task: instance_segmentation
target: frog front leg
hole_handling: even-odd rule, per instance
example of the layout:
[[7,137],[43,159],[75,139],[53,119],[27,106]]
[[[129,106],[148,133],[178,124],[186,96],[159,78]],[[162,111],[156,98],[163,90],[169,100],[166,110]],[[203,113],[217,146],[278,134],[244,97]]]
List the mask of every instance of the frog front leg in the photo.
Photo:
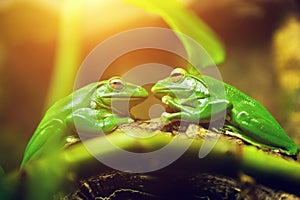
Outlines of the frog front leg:
[[218,114],[225,111],[230,107],[231,107],[231,103],[228,101],[224,99],[216,99],[209,97],[201,99],[195,99],[193,100],[189,99],[186,101],[195,101],[195,103],[196,107],[187,106],[186,107],[184,102],[180,102],[175,98],[170,97],[172,96],[164,96],[161,101],[177,111],[176,113],[163,113],[161,117],[163,122],[166,124],[172,121],[177,121],[182,119],[185,120],[197,122],[202,122],[209,121],[212,115]]
[[98,110],[90,108],[81,108],[76,110],[66,118],[66,123],[69,128],[71,128],[77,132],[80,131],[80,132],[97,133],[100,131],[105,133],[113,131],[119,125],[125,123],[129,123],[135,121],[131,118],[127,117],[119,117],[105,110],[101,109]]

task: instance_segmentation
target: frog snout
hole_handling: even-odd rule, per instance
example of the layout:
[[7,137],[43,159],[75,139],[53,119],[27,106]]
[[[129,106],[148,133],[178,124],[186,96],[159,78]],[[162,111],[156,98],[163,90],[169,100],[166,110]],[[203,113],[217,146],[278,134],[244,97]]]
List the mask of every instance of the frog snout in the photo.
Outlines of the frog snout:
[[132,95],[132,97],[137,97],[144,98],[148,97],[148,93],[147,90],[142,87],[137,87],[134,91]]

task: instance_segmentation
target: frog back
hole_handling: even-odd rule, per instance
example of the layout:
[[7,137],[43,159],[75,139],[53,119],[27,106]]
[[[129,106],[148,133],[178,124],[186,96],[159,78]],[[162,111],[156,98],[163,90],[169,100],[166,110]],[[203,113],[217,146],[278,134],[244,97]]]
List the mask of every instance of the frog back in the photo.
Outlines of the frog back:
[[92,83],[88,85],[83,87],[69,95],[59,100],[50,107],[45,114],[44,117],[40,123],[41,124],[52,119],[63,119],[73,111],[73,110],[84,107],[88,107],[90,103],[90,99],[97,86],[100,83]]
[[73,110],[83,107],[88,107],[90,102],[90,98],[97,87],[100,83],[101,82],[93,83],[92,83],[86,86],[59,100],[50,107],[45,114],[43,118],[37,127],[34,133],[27,146],[30,146],[31,143],[35,141],[36,137],[46,128],[50,125],[51,127],[53,122],[58,123],[65,127],[64,120],[68,115],[72,113]]
[[270,116],[269,115],[273,118],[263,105],[256,100],[234,87],[221,81],[208,76],[203,76],[203,78],[198,78],[201,79],[205,78],[204,79],[206,83],[209,82],[207,87],[208,87],[210,95],[214,97],[223,99],[224,98],[229,101],[232,105],[233,108],[242,111],[246,109],[248,111],[252,111],[252,113],[255,109],[257,113],[258,110],[262,115]]
[[234,109],[239,112],[245,111],[249,113],[254,117],[256,116],[254,115],[259,115],[265,118],[269,118],[270,122],[274,124],[278,125],[278,123],[273,117],[269,111],[259,102],[236,88],[230,85],[224,83],[226,95],[226,99],[230,102],[231,102],[233,109]]

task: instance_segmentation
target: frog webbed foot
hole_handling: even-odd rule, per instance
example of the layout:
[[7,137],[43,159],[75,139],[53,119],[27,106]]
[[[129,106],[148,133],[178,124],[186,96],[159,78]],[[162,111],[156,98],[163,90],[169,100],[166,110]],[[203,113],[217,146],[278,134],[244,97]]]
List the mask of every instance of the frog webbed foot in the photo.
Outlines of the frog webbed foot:
[[181,114],[182,114],[181,112],[171,113],[163,112],[161,116],[161,120],[163,123],[164,124],[168,124],[175,121],[180,121],[181,119]]
[[161,99],[164,104],[169,105],[169,103],[171,103],[173,98],[171,96],[167,95],[165,96],[163,96],[162,99]]

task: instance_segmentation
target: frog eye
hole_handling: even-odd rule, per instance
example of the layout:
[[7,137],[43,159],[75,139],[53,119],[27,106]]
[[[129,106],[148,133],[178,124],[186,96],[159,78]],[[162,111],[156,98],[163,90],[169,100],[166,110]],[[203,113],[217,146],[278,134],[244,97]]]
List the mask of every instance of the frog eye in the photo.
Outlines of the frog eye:
[[184,77],[185,73],[186,72],[182,69],[180,68],[176,68],[178,69],[175,69],[171,72],[170,77],[172,81],[173,82],[175,83],[179,81]]
[[109,84],[112,89],[117,90],[122,90],[124,88],[124,84],[122,80],[120,79],[113,79],[109,81]]

